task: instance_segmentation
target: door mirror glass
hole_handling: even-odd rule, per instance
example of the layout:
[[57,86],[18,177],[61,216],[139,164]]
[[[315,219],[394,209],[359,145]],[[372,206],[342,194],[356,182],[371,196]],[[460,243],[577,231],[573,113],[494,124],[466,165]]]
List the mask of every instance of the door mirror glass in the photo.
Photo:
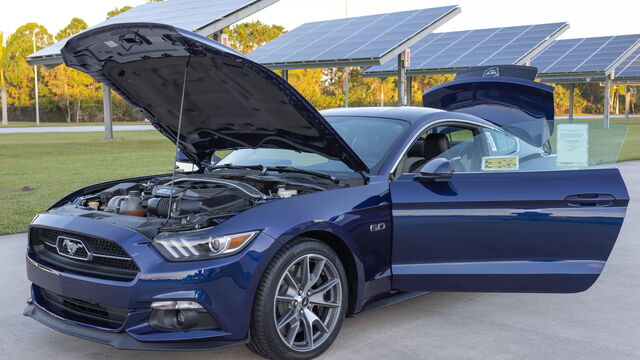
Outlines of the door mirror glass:
[[425,164],[420,170],[420,174],[414,178],[414,180],[421,181],[426,181],[447,180],[451,178],[453,174],[453,172],[450,160],[443,158],[435,158]]

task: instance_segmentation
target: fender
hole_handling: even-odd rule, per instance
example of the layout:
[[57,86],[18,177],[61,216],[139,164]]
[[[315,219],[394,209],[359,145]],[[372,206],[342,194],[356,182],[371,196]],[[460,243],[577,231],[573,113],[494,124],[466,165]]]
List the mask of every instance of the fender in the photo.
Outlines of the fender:
[[[389,187],[388,183],[380,182],[361,186],[317,192],[279,200],[263,204],[247,210],[225,221],[213,230],[218,234],[227,234],[246,230],[246,224],[251,223],[255,229],[260,229],[277,243],[276,249],[264,258],[264,269],[280,248],[296,237],[311,232],[323,232],[332,234],[339,239],[352,254],[356,272],[357,286],[354,308],[356,312],[377,296],[389,292],[391,288],[390,278],[391,274],[390,261],[392,234]],[[385,223],[384,229],[372,232],[371,225],[376,225]]]

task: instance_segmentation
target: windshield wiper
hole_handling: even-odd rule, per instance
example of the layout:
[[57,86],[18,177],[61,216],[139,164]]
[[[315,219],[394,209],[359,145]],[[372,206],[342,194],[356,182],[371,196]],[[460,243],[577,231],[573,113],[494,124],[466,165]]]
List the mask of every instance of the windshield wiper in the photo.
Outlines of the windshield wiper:
[[265,174],[268,169],[265,166],[261,165],[234,165],[230,163],[226,164],[209,167],[208,166],[208,170],[223,169],[247,169],[260,170],[262,174]]
[[283,172],[298,173],[310,175],[322,178],[328,179],[337,184],[339,183],[339,180],[335,177],[331,175],[325,173],[307,170],[289,166],[274,166],[265,168],[269,171],[278,171]]
[[264,175],[269,171],[274,171],[305,174],[330,180],[338,185],[339,179],[331,175],[325,173],[302,169],[294,167],[288,166],[275,166],[253,165],[242,165],[224,164],[222,165],[217,165],[209,168],[210,170],[219,169],[251,169],[260,170],[262,175]]

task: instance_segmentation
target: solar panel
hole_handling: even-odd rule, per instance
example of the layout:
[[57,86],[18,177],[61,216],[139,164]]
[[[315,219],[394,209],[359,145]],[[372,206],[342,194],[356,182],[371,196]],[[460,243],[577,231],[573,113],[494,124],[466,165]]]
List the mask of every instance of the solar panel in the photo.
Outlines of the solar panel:
[[632,78],[636,79],[640,79],[640,47],[628,57],[616,68],[615,73],[615,78],[624,80]]
[[456,6],[443,7],[340,19],[307,23],[284,34],[272,41],[248,54],[248,58],[273,68],[309,67],[313,63],[327,65],[328,62],[337,63],[344,62],[351,63],[356,62],[373,64],[380,63],[384,57],[388,58],[396,55],[414,42],[431,32],[434,28],[458,13],[460,9]]
[[608,74],[640,45],[640,35],[624,35],[622,36],[612,36],[588,38],[558,40],[535,57],[532,61],[532,66],[538,67],[539,73],[548,76],[555,74],[569,74],[565,76],[579,76],[579,74],[592,73]]
[[[164,0],[166,1],[148,3],[138,6],[91,27],[94,28],[116,23],[139,22],[161,23],[201,33],[208,36],[262,9],[275,3],[280,0]],[[60,50],[65,44],[68,39],[64,39],[29,56],[30,59],[51,56],[59,56]]]
[[184,29],[196,31],[210,23],[252,3],[255,0],[218,0],[214,1],[208,0],[164,0],[166,1],[149,3],[136,7],[117,16],[108,19],[96,26],[102,26],[116,23],[137,22],[147,22],[167,24]]
[[[439,33],[431,34],[411,47],[411,66],[406,70],[409,74],[418,72],[433,73],[452,72],[456,70],[476,66],[495,64],[520,64],[526,61],[539,49],[569,27],[567,23],[544,24],[508,27]],[[392,76],[397,70],[397,62],[389,62],[383,65],[372,67],[366,71],[366,75],[387,73]]]

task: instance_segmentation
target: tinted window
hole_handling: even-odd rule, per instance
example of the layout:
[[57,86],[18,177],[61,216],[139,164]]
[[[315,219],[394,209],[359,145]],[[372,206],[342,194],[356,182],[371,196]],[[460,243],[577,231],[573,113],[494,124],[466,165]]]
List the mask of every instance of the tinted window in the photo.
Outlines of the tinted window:
[[494,156],[499,156],[513,154],[518,151],[518,142],[514,137],[507,134],[501,131],[490,129],[484,129],[483,133],[486,141],[489,155]]
[[490,172],[503,171],[511,171],[519,169],[519,145],[517,140],[512,136],[500,130],[482,127],[474,130],[469,130],[457,136],[464,134],[464,140],[457,142],[452,140],[450,148],[439,156],[450,160],[454,171],[458,173],[486,171]]
[[456,157],[456,162],[461,164],[463,163],[469,166],[475,146],[474,146],[476,139],[474,135],[477,131],[467,126],[446,125],[432,128],[424,132],[414,143],[400,161],[396,177],[403,173],[413,173],[417,172],[429,161],[438,157]]

